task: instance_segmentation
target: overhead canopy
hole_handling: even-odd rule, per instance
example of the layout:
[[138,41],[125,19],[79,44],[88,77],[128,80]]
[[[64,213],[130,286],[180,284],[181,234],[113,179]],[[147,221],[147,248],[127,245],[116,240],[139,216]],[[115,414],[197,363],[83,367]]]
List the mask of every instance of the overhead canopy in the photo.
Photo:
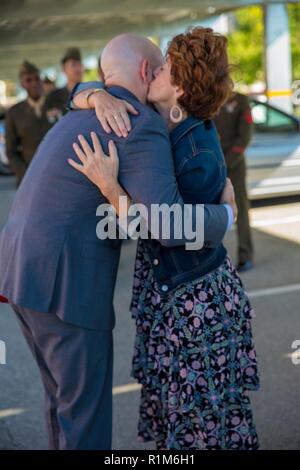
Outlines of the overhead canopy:
[[[35,63],[41,68],[52,66],[57,66],[65,49],[74,46],[80,47],[84,55],[97,54],[109,39],[122,32],[134,32],[145,35],[160,36],[172,34],[175,28],[199,21],[203,18],[240,7],[253,4],[274,3],[267,0],[203,0],[55,0],[0,0],[0,79],[16,78],[19,65],[25,58]],[[276,3],[283,3],[278,0]]]

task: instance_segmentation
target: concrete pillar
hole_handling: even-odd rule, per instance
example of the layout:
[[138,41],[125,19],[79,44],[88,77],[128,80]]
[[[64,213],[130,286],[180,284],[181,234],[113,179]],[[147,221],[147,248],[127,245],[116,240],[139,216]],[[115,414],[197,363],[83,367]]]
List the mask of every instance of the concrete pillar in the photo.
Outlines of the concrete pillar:
[[291,64],[291,55],[290,38],[287,5],[283,3],[278,4],[269,4],[265,6],[265,13],[264,17],[265,21],[265,66],[268,102],[288,112],[292,111],[291,92],[292,73]]

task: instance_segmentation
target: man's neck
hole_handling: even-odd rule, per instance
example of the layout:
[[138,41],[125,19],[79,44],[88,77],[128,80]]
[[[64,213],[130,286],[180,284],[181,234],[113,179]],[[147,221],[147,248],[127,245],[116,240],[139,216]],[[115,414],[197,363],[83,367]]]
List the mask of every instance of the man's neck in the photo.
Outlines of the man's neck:
[[43,95],[35,96],[30,96],[28,93],[27,98],[28,99],[32,102],[38,102],[40,99],[41,101],[41,99]]
[[42,95],[37,98],[35,97],[33,98],[28,95],[27,100],[27,102],[32,109],[33,109],[36,116],[36,117],[41,118],[42,116],[43,104],[44,106],[45,100],[45,95]]
[[142,104],[146,104],[146,98],[143,94],[138,88],[135,84],[125,81],[115,80],[112,78],[110,79],[105,80],[105,85],[108,87],[117,86],[122,87],[131,92]]

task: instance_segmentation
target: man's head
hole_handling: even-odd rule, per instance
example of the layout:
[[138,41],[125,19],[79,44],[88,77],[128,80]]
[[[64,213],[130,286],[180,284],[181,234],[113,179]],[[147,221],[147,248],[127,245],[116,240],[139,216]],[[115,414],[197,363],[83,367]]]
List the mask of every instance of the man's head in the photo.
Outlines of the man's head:
[[21,86],[25,89],[28,94],[28,96],[34,100],[36,100],[40,98],[42,94],[42,86],[40,76],[40,72],[38,68],[33,64],[25,60],[22,64],[19,71],[19,77]]
[[111,40],[105,47],[101,56],[101,68],[106,86],[115,85],[123,86],[133,93],[140,101],[145,103],[149,86],[153,78],[153,71],[164,62],[163,56],[159,48],[147,38],[141,36],[130,34],[122,34]]
[[81,56],[80,52],[78,48],[69,48],[66,52],[64,56],[61,61],[63,70],[67,78],[67,81],[70,86],[72,86],[79,82],[81,83],[84,70],[81,60]]

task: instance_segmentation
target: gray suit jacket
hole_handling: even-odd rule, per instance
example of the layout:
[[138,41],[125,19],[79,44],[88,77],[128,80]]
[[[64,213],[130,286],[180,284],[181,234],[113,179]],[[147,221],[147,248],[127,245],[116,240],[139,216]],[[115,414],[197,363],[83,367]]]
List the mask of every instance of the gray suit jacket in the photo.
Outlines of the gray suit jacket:
[[[92,329],[111,329],[114,325],[113,297],[121,246],[121,240],[99,240],[96,235],[96,226],[99,220],[95,212],[99,204],[107,202],[98,189],[83,175],[72,168],[67,161],[68,157],[77,158],[72,149],[72,144],[80,133],[90,140],[90,131],[95,130],[106,151],[108,142],[111,136],[104,133],[93,110],[70,112],[50,130],[40,145],[16,195],[8,220],[0,236],[0,293],[17,305],[36,311],[53,313],[66,322]],[[139,116],[131,118],[133,129],[126,140],[115,136],[120,160],[120,182],[135,202],[144,203],[149,209],[151,203],[184,204],[177,187],[168,132],[160,116],[150,108],[141,104],[130,92],[120,87],[111,87],[109,92],[132,103],[139,110]],[[205,206],[205,240],[211,244],[219,244],[225,234],[228,218],[226,209],[222,206],[209,206]],[[188,240],[161,240],[161,243],[171,246],[182,244]]]

